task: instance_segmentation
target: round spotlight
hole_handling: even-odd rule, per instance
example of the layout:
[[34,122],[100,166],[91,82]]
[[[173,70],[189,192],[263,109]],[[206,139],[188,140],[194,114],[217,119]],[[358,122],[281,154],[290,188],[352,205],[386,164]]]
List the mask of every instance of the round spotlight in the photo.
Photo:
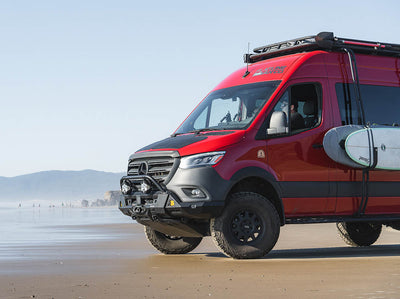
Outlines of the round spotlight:
[[140,186],[140,191],[143,193],[148,193],[151,189],[151,187],[147,182],[143,181]]
[[127,195],[131,193],[132,189],[130,183],[127,181],[123,181],[123,183],[121,185],[121,192],[125,195]]

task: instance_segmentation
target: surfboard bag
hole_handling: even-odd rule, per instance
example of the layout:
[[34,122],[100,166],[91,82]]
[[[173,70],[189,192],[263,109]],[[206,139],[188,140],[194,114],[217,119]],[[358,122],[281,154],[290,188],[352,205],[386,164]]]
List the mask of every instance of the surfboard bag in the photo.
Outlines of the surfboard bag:
[[400,128],[388,127],[367,127],[356,125],[348,125],[331,129],[324,135],[323,146],[325,151],[330,158],[336,162],[345,165],[355,168],[384,169],[387,170],[400,170]]

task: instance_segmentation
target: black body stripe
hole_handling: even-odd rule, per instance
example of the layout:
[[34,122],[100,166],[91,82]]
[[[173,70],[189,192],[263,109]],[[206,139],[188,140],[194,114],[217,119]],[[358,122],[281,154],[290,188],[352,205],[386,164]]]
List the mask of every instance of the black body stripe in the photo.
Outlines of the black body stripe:
[[[362,189],[362,182],[335,182],[308,182],[279,182],[282,192],[282,198],[298,198],[333,197],[361,197]],[[369,196],[371,197],[400,197],[400,182],[368,182]]]
[[336,195],[333,192],[332,182],[312,182],[306,181],[308,182],[279,182],[282,192],[282,198],[293,198],[314,197],[332,197]]

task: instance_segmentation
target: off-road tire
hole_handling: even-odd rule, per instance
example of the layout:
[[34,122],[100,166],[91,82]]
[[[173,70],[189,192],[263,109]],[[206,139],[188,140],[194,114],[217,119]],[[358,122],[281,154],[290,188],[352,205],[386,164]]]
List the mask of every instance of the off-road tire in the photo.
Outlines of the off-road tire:
[[363,222],[341,222],[336,224],[339,234],[346,244],[354,247],[369,246],[376,242],[380,235],[382,228],[382,224]]
[[263,257],[273,248],[278,239],[280,231],[280,218],[273,204],[266,198],[256,193],[246,192],[239,192],[231,195],[228,199],[228,203],[221,216],[210,220],[210,229],[212,238],[215,244],[220,251],[229,256],[236,259],[251,259]]
[[145,225],[144,229],[146,237],[150,244],[156,249],[161,252],[165,254],[184,254],[189,252],[195,249],[199,245],[202,240],[202,237],[183,237],[169,236],[159,232]]

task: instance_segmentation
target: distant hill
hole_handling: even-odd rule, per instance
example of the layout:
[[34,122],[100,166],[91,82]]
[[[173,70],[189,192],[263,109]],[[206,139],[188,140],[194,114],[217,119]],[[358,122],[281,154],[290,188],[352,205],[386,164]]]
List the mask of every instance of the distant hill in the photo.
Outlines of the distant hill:
[[105,192],[111,190],[119,190],[119,180],[125,173],[114,173],[91,170],[73,171],[55,171],[46,171],[24,175],[9,178],[7,177],[0,177],[0,200],[37,200],[41,199],[50,200],[80,200],[85,199],[90,200],[103,198]]

